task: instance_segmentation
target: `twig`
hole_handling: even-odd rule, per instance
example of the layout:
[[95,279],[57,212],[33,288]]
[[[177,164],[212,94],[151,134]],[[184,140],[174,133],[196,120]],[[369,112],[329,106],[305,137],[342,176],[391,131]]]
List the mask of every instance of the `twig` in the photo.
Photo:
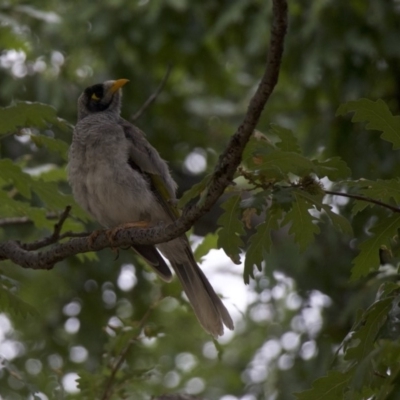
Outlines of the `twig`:
[[40,252],[31,252],[24,250],[18,242],[10,240],[0,244],[0,259],[9,259],[13,262],[25,268],[42,269],[48,269],[53,267],[55,263],[76,254],[99,250],[109,247],[118,247],[129,246],[133,244],[155,244],[169,241],[185,233],[201,217],[209,211],[223,193],[225,189],[232,181],[235,173],[241,161],[243,151],[260,118],[262,112],[277,83],[278,79],[284,46],[284,40],[287,29],[287,0],[273,0],[273,17],[270,42],[267,57],[266,69],[255,94],[252,98],[243,121],[231,139],[225,151],[221,154],[205,196],[194,206],[188,205],[183,211],[182,216],[168,226],[160,225],[145,229],[130,228],[122,230],[115,234],[112,241],[107,236],[106,231],[102,231],[92,243],[86,238],[74,238],[64,243],[57,243],[48,250]]
[[[0,227],[2,227],[14,225],[21,225],[30,224],[34,222],[28,217],[8,217],[6,218],[1,218],[0,221]],[[57,219],[59,215],[57,214],[59,213],[50,212],[46,214],[46,218],[51,220],[52,219]]]
[[167,70],[161,82],[155,92],[152,94],[150,96],[146,101],[135,114],[131,117],[131,121],[134,122],[141,117],[141,116],[144,112],[156,99],[159,95],[163,89],[168,79],[172,69],[172,65],[170,63],[167,68]]
[[63,212],[60,216],[58,222],[54,226],[53,234],[49,236],[31,243],[24,244],[20,244],[21,248],[29,251],[36,250],[42,248],[59,241],[62,235],[60,235],[61,229],[71,210],[71,206],[67,206]]
[[160,298],[154,302],[148,309],[138,324],[138,328],[139,332],[137,336],[129,340],[129,341],[125,347],[120,353],[118,360],[114,365],[111,370],[111,374],[106,383],[103,395],[100,400],[106,400],[110,399],[113,391],[113,383],[115,376],[125,360],[128,354],[128,353],[132,346],[137,340],[140,334],[144,327],[144,326],[152,312],[159,304],[164,298]]
[[[354,199],[378,205],[389,209],[393,212],[400,213],[400,208],[366,196],[346,193],[347,192],[339,192],[326,190],[321,187],[326,195],[340,196]],[[263,183],[259,183],[253,175],[240,167],[239,166],[238,171],[241,175],[248,180],[248,182],[254,186],[254,188],[259,188],[265,190],[269,189],[274,188],[274,184],[271,182]],[[294,184],[283,187],[288,189],[293,187],[304,188],[304,186],[300,184]],[[280,185],[279,188],[283,188]]]
[[346,193],[342,192],[338,192],[334,191],[324,190],[325,194],[326,194],[345,197],[371,203],[387,208],[394,212],[399,213],[400,213],[400,208],[391,205],[365,196]]

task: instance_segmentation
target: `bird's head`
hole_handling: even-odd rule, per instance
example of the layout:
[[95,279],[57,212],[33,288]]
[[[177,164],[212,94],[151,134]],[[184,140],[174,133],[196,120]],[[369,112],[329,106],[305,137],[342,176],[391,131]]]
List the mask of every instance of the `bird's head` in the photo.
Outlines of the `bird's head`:
[[90,114],[107,111],[114,113],[119,114],[120,110],[122,93],[119,89],[127,83],[128,79],[119,79],[117,80],[111,80],[100,84],[96,84],[85,89],[78,100],[78,120],[79,120]]

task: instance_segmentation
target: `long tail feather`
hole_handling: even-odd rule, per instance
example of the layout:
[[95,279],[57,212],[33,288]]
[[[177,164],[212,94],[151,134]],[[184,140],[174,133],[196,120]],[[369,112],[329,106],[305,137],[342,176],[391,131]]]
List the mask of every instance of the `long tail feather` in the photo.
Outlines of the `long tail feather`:
[[150,245],[135,245],[131,247],[135,250],[135,252],[142,256],[158,275],[164,280],[168,282],[172,280],[172,274],[170,269],[158,251],[154,246]]
[[197,270],[195,270],[191,264],[175,264],[173,267],[194,310],[199,321],[206,331],[210,333],[214,336],[219,336],[223,334],[224,330],[223,325],[232,330],[234,326],[231,318],[226,308],[211,286],[204,274],[196,264]]
[[224,330],[223,325],[232,330],[234,326],[231,316],[219,297],[215,292],[205,275],[195,261],[191,253],[190,253],[188,262],[183,264],[177,263],[171,263],[174,269],[192,306],[199,321],[206,331],[210,333],[214,336],[219,336],[223,334]]

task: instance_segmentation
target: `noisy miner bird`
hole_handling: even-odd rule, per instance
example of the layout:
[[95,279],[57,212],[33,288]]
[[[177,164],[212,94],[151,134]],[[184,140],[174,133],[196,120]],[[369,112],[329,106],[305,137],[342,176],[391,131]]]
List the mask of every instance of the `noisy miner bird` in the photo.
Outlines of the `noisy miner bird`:
[[[143,225],[151,226],[160,222],[169,223],[175,220],[179,214],[175,207],[176,197],[175,193],[176,185],[170,174],[168,167],[157,151],[147,140],[143,132],[120,116],[121,100],[122,96],[121,89],[129,80],[123,79],[109,81],[86,88],[78,100],[78,121],[74,130],[72,144],[69,151],[68,178],[76,201],[104,227],[117,229],[122,226]],[[171,241],[156,245],[133,245],[134,250],[142,256],[162,279],[169,281],[173,278],[170,270],[159,251],[169,260],[201,324],[205,330],[215,336],[222,335],[224,331],[223,325],[233,330],[233,322],[227,310],[196,262],[187,239],[184,235]]]

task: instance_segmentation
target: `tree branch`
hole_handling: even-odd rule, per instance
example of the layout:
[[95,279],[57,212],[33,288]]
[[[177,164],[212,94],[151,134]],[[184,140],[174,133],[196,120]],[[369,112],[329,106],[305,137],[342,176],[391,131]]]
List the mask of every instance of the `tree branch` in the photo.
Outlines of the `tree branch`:
[[99,234],[94,241],[90,242],[87,238],[74,238],[64,243],[55,244],[49,250],[38,252],[28,252],[16,241],[8,241],[0,245],[0,259],[9,259],[25,268],[42,269],[52,268],[54,264],[70,256],[91,251],[96,251],[109,247],[118,247],[129,246],[133,244],[155,244],[165,242],[184,234],[200,217],[209,211],[223,193],[226,187],[230,184],[241,161],[243,151],[260,118],[262,112],[277,83],[284,47],[284,40],[287,29],[287,0],[273,0],[273,17],[270,42],[267,57],[265,72],[251,101],[243,121],[231,138],[226,149],[220,156],[205,196],[196,205],[186,207],[181,217],[168,226],[159,225],[146,229],[138,229],[132,228],[120,231],[116,234],[111,242],[104,231]]
[[131,121],[134,122],[141,117],[141,116],[147,108],[151,106],[151,105],[156,99],[159,95],[163,89],[168,79],[172,69],[172,64],[168,65],[167,70],[161,82],[155,92],[152,94],[150,96],[146,101],[135,114],[131,117]]
[[[389,204],[366,196],[341,192],[325,190],[322,185],[320,186],[323,191],[325,195],[329,195],[345,197],[355,199],[361,201],[367,202],[381,206],[387,208],[396,213],[400,213],[400,208]],[[274,189],[274,182],[263,183],[259,183],[255,177],[244,169],[239,166],[238,170],[241,176],[243,176],[250,184],[254,185],[254,188],[259,188],[265,190]],[[303,184],[297,183],[286,186],[282,186],[278,185],[281,190],[283,187],[288,189],[293,187],[297,187],[306,190]]]
[[115,379],[116,374],[122,366],[130,350],[134,343],[136,343],[148,319],[155,308],[159,305],[163,299],[162,297],[157,300],[149,307],[137,326],[138,334],[134,337],[130,339],[125,347],[123,348],[118,356],[117,360],[111,369],[111,373],[105,385],[105,388],[101,400],[109,400],[113,393],[113,386]]
[[389,209],[393,212],[398,213],[400,213],[400,208],[368,197],[360,195],[346,193],[342,192],[338,192],[334,191],[324,190],[325,194],[326,194],[345,197],[367,202],[381,206]]

